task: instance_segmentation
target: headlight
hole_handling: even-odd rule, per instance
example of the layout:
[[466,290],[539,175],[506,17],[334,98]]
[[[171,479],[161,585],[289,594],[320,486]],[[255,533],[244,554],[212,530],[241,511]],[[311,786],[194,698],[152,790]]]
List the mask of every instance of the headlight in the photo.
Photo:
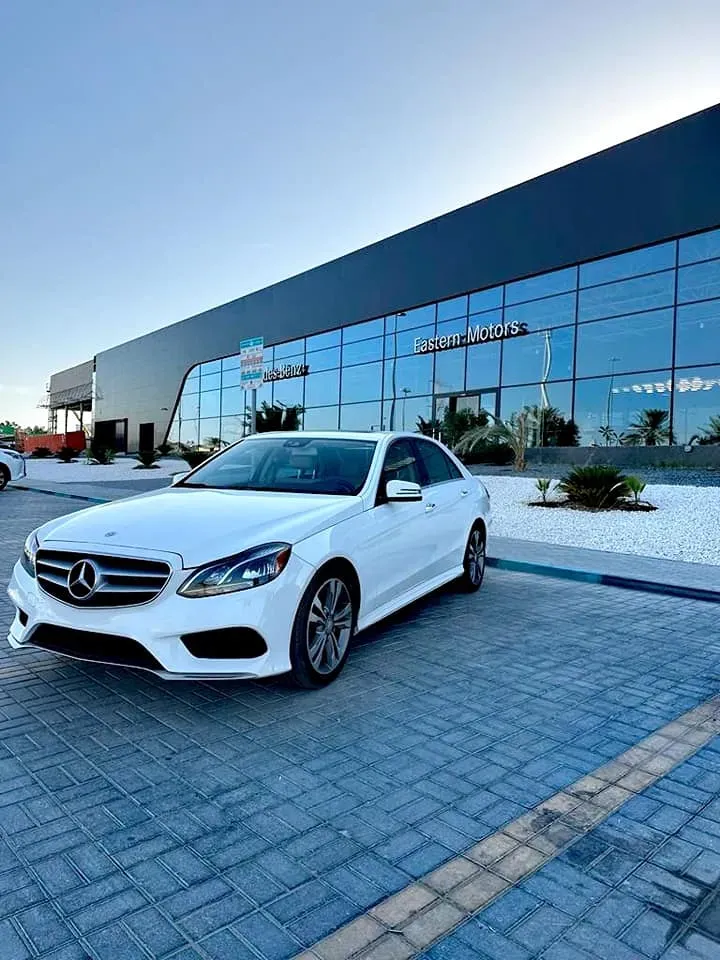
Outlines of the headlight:
[[26,539],[20,559],[21,565],[32,578],[36,576],[35,566],[36,556],[39,547],[39,542],[36,533],[33,531]]
[[275,579],[284,569],[290,557],[291,547],[288,543],[272,542],[204,567],[189,577],[178,590],[179,595],[192,598],[219,595],[244,590],[263,585]]

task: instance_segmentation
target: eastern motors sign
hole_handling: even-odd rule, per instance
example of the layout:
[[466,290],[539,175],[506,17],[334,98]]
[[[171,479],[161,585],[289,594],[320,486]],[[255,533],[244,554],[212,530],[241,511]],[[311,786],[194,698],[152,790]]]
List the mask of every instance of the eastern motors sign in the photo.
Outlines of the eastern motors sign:
[[498,324],[468,326],[466,333],[457,333],[427,338],[414,338],[414,353],[424,353],[456,348],[464,346],[527,335],[528,331],[528,323],[512,321]]

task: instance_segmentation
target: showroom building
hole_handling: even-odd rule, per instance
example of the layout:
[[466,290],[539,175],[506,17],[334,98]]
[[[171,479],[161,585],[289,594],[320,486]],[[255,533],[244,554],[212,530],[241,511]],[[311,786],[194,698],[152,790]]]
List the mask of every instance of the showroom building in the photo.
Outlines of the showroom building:
[[446,409],[486,410],[506,418],[526,406],[553,407],[579,427],[581,444],[616,442],[648,410],[664,410],[675,442],[684,444],[720,412],[720,106],[716,106],[386,239],[335,261],[97,355],[92,386],[95,437],[130,451],[166,440],[203,445],[211,437],[231,442],[244,434],[246,398],[240,384],[239,341],[245,337],[264,336],[266,377],[257,402],[302,407],[304,429],[415,429],[419,419],[441,418]]

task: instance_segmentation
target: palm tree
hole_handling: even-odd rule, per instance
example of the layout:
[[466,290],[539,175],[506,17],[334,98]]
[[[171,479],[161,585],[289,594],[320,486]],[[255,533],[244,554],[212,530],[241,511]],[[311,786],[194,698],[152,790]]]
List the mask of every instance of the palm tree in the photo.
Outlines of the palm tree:
[[299,405],[293,405],[285,406],[263,402],[256,415],[256,432],[295,431],[300,429],[300,417],[304,409]]
[[690,439],[689,443],[698,442],[701,444],[720,444],[720,415],[714,415],[709,418],[708,425],[700,429],[700,434],[696,434]]
[[667,443],[672,443],[672,434],[669,423],[669,412],[663,409],[649,408],[639,412],[627,431],[624,442],[630,445],[658,446]]
[[463,435],[455,447],[455,452],[462,455],[472,452],[476,447],[488,442],[496,442],[503,443],[510,447],[514,456],[514,468],[519,471],[524,471],[526,467],[525,453],[528,445],[529,423],[530,417],[526,409],[513,415],[506,421],[489,414],[490,422],[484,425],[477,426],[471,429]]

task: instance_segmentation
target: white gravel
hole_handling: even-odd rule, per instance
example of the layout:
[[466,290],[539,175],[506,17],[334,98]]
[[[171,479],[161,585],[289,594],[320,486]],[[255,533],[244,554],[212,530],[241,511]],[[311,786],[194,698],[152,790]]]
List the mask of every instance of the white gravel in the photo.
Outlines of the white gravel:
[[160,478],[183,472],[189,469],[184,460],[173,458],[161,459],[158,463],[158,469],[134,469],[139,463],[134,457],[119,457],[113,463],[104,465],[88,464],[83,456],[75,462],[66,464],[53,459],[34,459],[30,458],[26,459],[27,479],[55,483],[96,483],[106,481],[131,481],[152,478]]
[[[672,485],[648,485],[641,498],[659,507],[655,512],[640,513],[606,512],[592,513],[560,508],[548,509],[527,506],[527,502],[542,499],[532,478],[487,476],[481,478],[491,495],[492,534],[500,536],[698,563],[720,564],[720,488]],[[549,499],[560,498],[558,494],[551,494]]]

